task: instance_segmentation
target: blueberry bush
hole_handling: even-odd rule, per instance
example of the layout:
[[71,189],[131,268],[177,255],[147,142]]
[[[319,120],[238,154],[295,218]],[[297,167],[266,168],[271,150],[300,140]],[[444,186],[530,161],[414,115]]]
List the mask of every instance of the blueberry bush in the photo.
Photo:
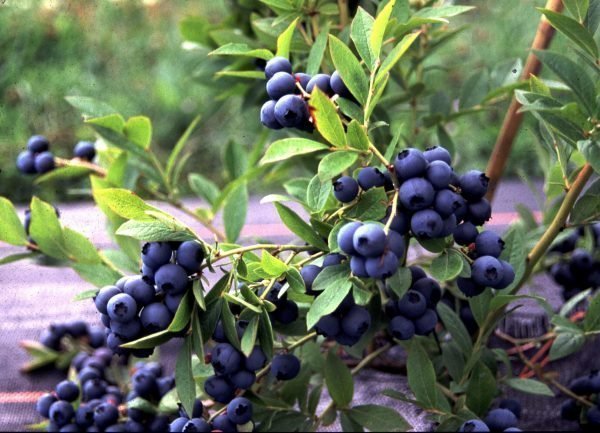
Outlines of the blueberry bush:
[[[588,383],[584,393],[563,384],[537,363],[547,352],[550,362],[573,354],[600,331],[600,297],[592,296],[598,265],[591,253],[575,249],[567,265],[552,256],[574,250],[579,237],[592,248],[600,207],[597,180],[591,180],[599,168],[598,46],[593,38],[600,20],[599,2],[565,1],[565,11],[540,10],[548,21],[573,48],[573,57],[547,50],[534,52],[556,79],[531,76],[490,91],[472,82],[455,104],[424,87],[428,56],[455,34],[446,25],[453,16],[469,12],[472,7],[408,1],[370,2],[269,0],[251,13],[238,16],[244,35],[213,27],[200,19],[186,19],[183,33],[199,45],[219,45],[209,54],[233,59],[217,75],[236,82],[230,95],[258,104],[265,133],[250,150],[229,142],[222,157],[230,181],[223,189],[198,172],[186,179],[203,204],[192,210],[181,197],[182,172],[192,152],[186,142],[201,119],[196,119],[173,147],[170,156],[162,161],[153,150],[151,120],[143,116],[124,118],[107,105],[87,97],[68,97],[97,136],[96,143],[78,143],[71,159],[55,157],[46,138],[34,135],[17,161],[18,169],[42,182],[58,178],[89,176],[94,201],[105,216],[117,249],[99,250],[77,231],[62,225],[54,207],[34,196],[24,226],[9,200],[0,198],[0,241],[25,248],[22,253],[2,258],[0,263],[48,255],[100,288],[79,294],[77,299],[94,303],[105,330],[107,348],[121,359],[153,357],[156,348],[175,338],[181,340],[175,372],[175,391],[158,385],[161,374],[140,368],[134,375],[134,407],[154,415],[173,401],[182,403],[180,418],[122,416],[104,403],[94,406],[111,384],[80,364],[78,385],[62,384],[37,409],[56,426],[68,424],[80,414],[101,430],[120,421],[119,429],[148,427],[148,423],[170,423],[170,431],[245,431],[318,430],[339,420],[344,431],[403,431],[411,427],[401,414],[387,406],[354,403],[354,376],[386,352],[400,348],[406,353],[406,378],[413,395],[402,394],[390,384],[384,395],[422,408],[440,431],[518,431],[520,404],[504,399],[492,410],[493,401],[509,387],[522,392],[550,396],[559,391],[576,400],[569,419],[594,404],[588,397],[598,391]],[[493,216],[488,176],[478,166],[459,173],[452,168],[461,151],[449,134],[452,122],[514,94],[522,110],[538,120],[538,136],[547,158],[546,197],[542,221],[523,208],[521,218],[501,236],[483,227]],[[294,164],[303,175],[283,182],[284,193],[268,194],[261,202],[274,206],[282,222],[296,237],[288,244],[238,242],[248,210],[248,181],[268,176],[275,177]],[[520,298],[534,298],[552,314],[552,329],[542,337],[523,342],[495,330]],[[556,279],[571,275],[578,293],[556,314],[542,296],[517,294],[530,279],[550,266]],[[43,345],[25,345],[37,362],[57,356],[63,335],[75,336],[69,327],[45,335]],[[149,203],[150,199],[171,205],[195,221],[190,224]],[[489,346],[493,334],[516,346],[507,351]],[[542,346],[534,361],[521,348]],[[588,308],[573,315],[573,307],[588,299]],[[598,424],[592,408],[582,423]],[[210,239],[198,235],[199,225],[213,233]],[[523,363],[523,372],[515,374],[511,362]],[[318,405],[326,391],[331,398],[329,405]],[[84,393],[78,409],[72,405]]]

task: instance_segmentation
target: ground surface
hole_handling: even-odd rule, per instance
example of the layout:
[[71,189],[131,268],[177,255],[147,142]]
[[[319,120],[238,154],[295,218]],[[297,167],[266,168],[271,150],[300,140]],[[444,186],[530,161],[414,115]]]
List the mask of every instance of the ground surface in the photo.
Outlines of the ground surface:
[[[0,430],[22,430],[25,425],[40,421],[33,409],[34,403],[40,393],[49,391],[62,378],[62,374],[45,372],[27,376],[19,374],[19,368],[27,359],[25,352],[18,347],[18,341],[25,339],[36,339],[41,331],[51,323],[83,318],[91,323],[98,324],[98,318],[91,302],[72,302],[72,298],[79,292],[92,288],[68,268],[41,267],[30,262],[18,262],[0,267],[0,310],[3,316],[0,322],[0,363],[2,370],[0,377]],[[60,205],[62,223],[82,232],[101,248],[110,246],[110,242],[104,230],[104,221],[100,213],[90,203]],[[520,203],[537,210],[534,194],[522,183],[509,181],[500,187],[494,206],[494,217],[489,227],[502,232],[510,222],[516,219],[515,206]],[[248,222],[242,234],[245,239],[256,237],[268,238],[276,242],[284,242],[291,239],[291,234],[279,221],[272,204],[261,205],[258,199],[253,199],[249,208]],[[19,250],[0,244],[0,258]],[[171,363],[175,350],[165,350],[164,362]],[[208,233],[200,229],[200,234],[208,237]],[[368,375],[362,379],[368,381]]]

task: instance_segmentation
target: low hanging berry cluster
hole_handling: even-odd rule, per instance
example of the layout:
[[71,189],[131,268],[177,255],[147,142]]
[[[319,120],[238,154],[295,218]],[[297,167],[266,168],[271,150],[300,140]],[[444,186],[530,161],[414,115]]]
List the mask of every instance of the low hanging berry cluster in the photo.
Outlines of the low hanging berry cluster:
[[39,340],[41,344],[50,349],[56,351],[62,351],[67,343],[69,339],[77,340],[95,349],[105,345],[105,332],[101,328],[89,325],[83,321],[77,320],[77,321],[62,323],[56,323],[52,324],[41,333]]
[[522,430],[517,427],[522,411],[521,405],[518,401],[510,399],[504,399],[499,403],[499,407],[490,411],[483,420],[476,419],[468,420],[460,427],[459,432],[521,432]]
[[590,407],[586,406],[574,399],[568,399],[562,404],[561,411],[561,417],[568,421],[579,422],[581,428],[585,431],[590,427],[596,428],[600,427],[600,406],[597,404],[600,393],[600,372],[596,371],[592,371],[591,373],[574,379],[569,385],[570,391],[576,395],[596,403]]

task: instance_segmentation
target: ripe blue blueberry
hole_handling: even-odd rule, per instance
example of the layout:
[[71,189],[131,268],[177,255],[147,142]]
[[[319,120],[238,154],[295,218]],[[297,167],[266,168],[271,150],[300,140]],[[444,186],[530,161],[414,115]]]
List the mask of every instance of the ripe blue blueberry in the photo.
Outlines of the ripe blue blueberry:
[[483,172],[476,170],[471,170],[459,177],[459,183],[461,190],[461,194],[470,201],[477,201],[484,197],[488,189],[489,179]]
[[84,383],[83,390],[83,396],[85,400],[89,400],[98,399],[102,398],[106,392],[106,382],[100,379],[91,379]]
[[35,168],[37,173],[42,174],[52,171],[55,167],[55,163],[54,156],[51,152],[47,151],[39,154],[35,156]]
[[415,328],[415,334],[423,336],[433,332],[438,321],[438,317],[436,312],[431,309],[427,309],[423,315],[413,321]]
[[300,273],[303,279],[306,289],[307,293],[312,291],[312,287],[314,282],[316,278],[319,274],[321,272],[322,268],[316,265],[306,265],[301,269]]
[[301,127],[309,118],[308,106],[302,97],[295,95],[285,95],[276,102],[274,109],[275,118],[279,124],[285,127]]
[[272,314],[276,321],[284,325],[289,324],[293,322],[298,318],[299,314],[298,305],[294,302],[290,300],[287,300]]
[[574,276],[579,274],[586,273],[591,271],[594,264],[594,260],[592,256],[589,252],[585,250],[580,248],[575,250],[571,256],[570,265],[570,269]]
[[212,376],[207,379],[204,386],[206,393],[210,396],[217,402],[225,404],[229,402],[234,396],[235,388],[223,377]]
[[458,432],[473,433],[481,433],[490,432],[490,430],[486,424],[482,421],[477,419],[473,419],[463,423]]
[[156,302],[143,307],[140,316],[143,328],[150,333],[158,332],[166,329],[171,322],[173,315],[164,304]]
[[315,325],[315,329],[318,334],[326,337],[327,338],[334,338],[340,333],[341,327],[339,318],[332,314],[323,316]]
[[457,225],[457,220],[456,216],[453,214],[447,218],[442,220],[442,229],[439,235],[440,238],[444,238],[453,234],[453,232]]
[[57,401],[57,398],[53,395],[48,393],[41,396],[37,401],[36,406],[36,410],[38,414],[45,418],[49,418],[49,412],[51,405]]
[[242,368],[243,357],[230,343],[220,343],[213,349],[211,362],[215,372],[221,375],[232,374],[238,371]]
[[39,135],[35,135],[30,137],[27,143],[27,150],[35,154],[45,152],[49,150],[49,142],[47,138],[43,136]]
[[422,316],[425,312],[427,308],[427,301],[424,295],[417,291],[413,290],[409,290],[397,303],[397,310],[398,314],[410,319],[414,319]]
[[370,278],[381,279],[385,279],[391,277],[397,270],[399,266],[399,258],[391,251],[385,251],[382,256],[370,257],[366,258],[365,263],[365,270]]
[[434,204],[434,209],[439,213],[442,218],[446,218],[453,214],[463,206],[466,208],[466,203],[464,199],[459,195],[449,189],[442,189],[436,193]]
[[485,224],[491,217],[491,205],[487,199],[484,198],[476,202],[469,203],[468,207],[467,218],[470,221],[474,224],[479,226]]
[[366,259],[360,256],[352,256],[350,262],[351,273],[355,276],[368,279],[369,275],[366,269]]
[[[283,293],[281,297],[279,296],[282,286],[280,283],[275,283],[267,295],[265,299],[277,306],[278,308],[284,305],[284,304],[287,299],[287,292]],[[264,289],[264,287],[260,289],[259,294],[262,296]]]
[[269,100],[262,105],[260,112],[260,120],[262,124],[268,128],[275,130],[283,129],[283,126],[279,123],[275,117],[275,112],[274,112],[276,101],[272,100]]
[[354,233],[353,238],[353,246],[355,251],[359,254],[365,257],[376,257],[381,256],[385,247],[386,235],[383,229],[380,225],[373,223],[367,223],[358,228]]
[[469,245],[475,241],[479,233],[475,225],[468,221],[460,224],[453,230],[453,235],[455,242],[461,245],[465,246]]
[[18,154],[16,164],[17,168],[21,173],[26,174],[36,174],[37,172],[35,165],[35,157],[33,153],[29,151],[24,151]]
[[84,384],[86,382],[93,379],[101,379],[102,375],[98,369],[93,367],[92,367],[87,366],[82,368],[78,375],[78,380],[79,378],[80,383]]
[[411,178],[400,185],[399,194],[399,198],[402,205],[405,209],[412,211],[416,211],[424,209],[432,205],[435,198],[435,192],[433,187],[430,182],[422,178]]
[[444,148],[440,146],[433,146],[427,148],[423,153],[424,158],[430,163],[434,161],[442,161],[451,166],[451,156],[449,151]]
[[181,432],[183,431],[183,427],[189,422],[189,418],[185,417],[179,417],[170,423],[169,430],[171,432]]
[[230,421],[227,415],[223,414],[218,416],[213,419],[212,423],[212,427],[213,431],[219,431],[225,433],[232,433],[237,431],[236,425]]
[[[146,431],[146,427],[142,423],[129,419],[123,425],[123,431],[130,433],[141,433]],[[166,431],[164,429],[160,431]],[[155,431],[153,430],[151,429],[151,431]]]
[[361,306],[354,305],[345,315],[341,321],[341,326],[344,333],[350,337],[359,338],[371,327],[371,316],[367,309]]
[[396,316],[391,320],[388,328],[390,333],[395,339],[402,340],[408,340],[415,335],[415,327],[412,321],[402,316]]
[[256,374],[247,370],[240,370],[230,376],[231,383],[238,389],[248,389],[252,387],[256,380]]
[[581,408],[575,400],[568,399],[561,406],[561,418],[570,421],[579,421],[581,412]]
[[357,181],[353,178],[349,176],[342,176],[337,180],[333,182],[333,189],[335,198],[339,201],[343,203],[348,203],[352,201],[357,197],[359,190],[359,185]]
[[247,399],[243,397],[237,397],[230,402],[227,407],[227,416],[231,422],[238,425],[242,425],[248,423],[252,418],[253,410],[252,403]]
[[265,75],[267,80],[271,78],[278,72],[283,72],[292,73],[292,66],[289,60],[283,57],[274,57],[267,62],[265,66]]
[[457,285],[459,289],[464,295],[468,297],[472,297],[480,295],[485,290],[485,286],[481,286],[475,283],[473,279],[469,278],[459,277],[457,280]]
[[86,428],[91,427],[94,423],[94,411],[95,407],[93,405],[85,404],[81,404],[77,410],[75,414],[75,422],[78,427],[86,429]]
[[428,163],[423,154],[420,150],[413,148],[408,148],[401,151],[397,156],[394,163],[396,174],[400,180],[405,180],[425,175]]
[[411,273],[411,280],[413,285],[418,281],[422,279],[427,278],[425,271],[421,268],[417,266],[409,266],[409,269]]
[[166,264],[158,269],[155,274],[155,280],[157,289],[166,293],[174,295],[183,293],[186,289],[188,284],[188,275],[184,268],[178,265],[172,264]]
[[170,262],[172,257],[173,252],[171,247],[168,242],[152,242],[144,244],[141,255],[143,263],[154,270],[156,270],[162,266]]
[[[62,433],[68,433],[70,432],[77,433],[79,432],[79,428],[77,425],[73,424],[68,424],[64,426],[60,429],[60,431]],[[108,429],[105,431],[108,432]]]
[[374,167],[363,167],[359,172],[357,178],[358,183],[364,191],[374,187],[380,187],[384,186],[385,182],[385,176],[378,168]]
[[123,293],[119,293],[108,300],[107,309],[107,314],[109,315],[110,319],[119,322],[127,322],[133,319],[136,315],[138,307],[133,297]]
[[330,81],[330,86],[334,93],[339,95],[341,97],[349,99],[353,99],[353,98],[351,93],[343,81],[338,71],[336,69],[331,76]]
[[157,389],[156,376],[152,373],[146,370],[142,369],[135,372],[131,379],[133,391],[139,396],[148,399],[157,393]]
[[472,265],[472,279],[477,285],[487,287],[497,287],[502,280],[503,276],[503,267],[499,260],[491,256],[481,256],[474,261]]
[[70,336],[74,338],[80,338],[86,336],[88,332],[88,328],[86,323],[81,320],[77,320],[65,324],[65,334]]
[[205,257],[204,250],[201,244],[195,241],[186,241],[179,246],[176,252],[176,258],[177,264],[183,267],[190,275],[198,273],[200,271],[200,267]]
[[184,432],[205,432],[207,433],[212,431],[211,425],[204,420],[205,419],[199,418],[192,418],[184,425],[181,431]]
[[353,238],[355,233],[357,229],[363,225],[361,222],[349,222],[342,227],[338,232],[337,239],[338,245],[343,252],[349,255],[353,255],[357,253],[353,245]]
[[255,346],[253,350],[250,354],[245,361],[245,368],[250,371],[254,372],[260,370],[266,365],[267,359],[265,355],[260,346]]
[[498,258],[502,252],[505,244],[501,237],[495,233],[491,231],[483,231],[477,235],[475,242],[475,250],[478,256],[492,256]]
[[183,298],[184,294],[173,295],[167,294],[164,299],[164,302],[167,307],[171,313],[175,314],[179,307]]
[[136,317],[131,320],[127,322],[121,323],[122,322],[111,321],[110,326],[112,332],[119,337],[124,340],[128,341],[132,341],[138,338],[142,331],[142,325],[139,318]]
[[427,166],[426,173],[426,177],[436,190],[447,188],[450,183],[452,174],[452,168],[448,164],[443,161],[433,161]]
[[[405,213],[402,209],[398,208],[390,225],[390,229],[402,235],[407,234],[410,228],[410,216]],[[384,224],[386,224],[388,220],[391,213],[391,207],[388,207],[386,211],[386,216],[380,221]]]
[[90,162],[94,159],[96,155],[96,151],[94,143],[86,141],[81,141],[76,144],[73,152],[75,157],[86,161],[90,161]]
[[323,268],[331,266],[334,266],[342,263],[347,258],[343,255],[338,253],[330,253],[324,257],[323,264]]
[[274,377],[278,380],[292,380],[299,374],[301,365],[300,364],[300,360],[295,356],[291,354],[283,354],[274,356],[272,361],[271,368],[271,372]]
[[155,296],[155,290],[153,286],[149,284],[141,277],[136,277],[128,280],[124,287],[124,293],[129,295],[135,300],[138,307],[147,305],[153,301]]
[[99,429],[103,430],[117,422],[119,417],[119,412],[116,406],[108,403],[102,403],[95,408],[94,415],[94,422]]
[[326,74],[317,74],[312,77],[308,84],[306,88],[307,93],[312,93],[315,87],[317,87],[327,95],[331,97],[334,93],[330,85],[330,76]]
[[154,286],[155,284],[155,280],[154,278],[155,274],[155,270],[151,268],[144,264],[142,264],[141,271],[141,276],[144,281],[148,284]]
[[56,424],[59,428],[64,426],[70,423],[73,418],[75,414],[73,406],[69,403],[65,401],[56,401],[50,406],[49,411],[49,417],[50,421]]
[[76,383],[71,381],[65,380],[59,383],[56,387],[56,391],[57,397],[61,400],[67,401],[68,402],[72,402],[76,400],[79,396],[79,388]]
[[522,407],[520,403],[516,400],[512,399],[502,399],[499,404],[499,408],[506,409],[510,410],[517,418],[521,418]]
[[503,260],[499,260],[502,266],[502,280],[498,283],[497,288],[499,289],[503,289],[509,286],[514,281],[515,277],[515,272],[513,266],[509,263]]
[[282,72],[278,72],[270,79],[268,81],[266,85],[266,89],[269,96],[272,100],[278,100],[285,95],[294,94],[296,90],[296,81],[294,77],[290,73]]
[[405,247],[404,238],[398,233],[393,230],[390,230],[387,235],[386,239],[385,250],[393,252],[395,256],[399,259],[403,256],[405,251]]
[[417,211],[411,218],[411,230],[416,237],[423,239],[431,239],[439,237],[443,229],[443,221],[439,214],[433,210],[429,209]]
[[491,410],[487,415],[484,420],[488,427],[493,431],[503,431],[507,429],[512,427],[516,427],[518,421],[516,416],[511,411],[507,409],[502,409],[500,408]]
[[302,88],[306,91],[308,84],[312,77],[311,75],[304,73],[297,73],[293,75],[297,83],[299,83]]
[[427,301],[428,308],[434,308],[441,298],[441,290],[440,286],[437,281],[427,277],[423,278],[419,278],[416,282],[414,277],[411,289],[420,292],[424,296]]

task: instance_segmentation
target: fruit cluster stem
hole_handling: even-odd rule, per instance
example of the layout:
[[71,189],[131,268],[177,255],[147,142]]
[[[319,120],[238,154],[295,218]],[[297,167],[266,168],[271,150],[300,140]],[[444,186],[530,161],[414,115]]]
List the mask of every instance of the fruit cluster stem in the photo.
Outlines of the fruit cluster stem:
[[88,169],[98,176],[103,178],[107,176],[107,170],[101,167],[96,164],[83,160],[76,158],[71,160],[55,157],[54,160],[57,167],[75,167],[84,168]]

